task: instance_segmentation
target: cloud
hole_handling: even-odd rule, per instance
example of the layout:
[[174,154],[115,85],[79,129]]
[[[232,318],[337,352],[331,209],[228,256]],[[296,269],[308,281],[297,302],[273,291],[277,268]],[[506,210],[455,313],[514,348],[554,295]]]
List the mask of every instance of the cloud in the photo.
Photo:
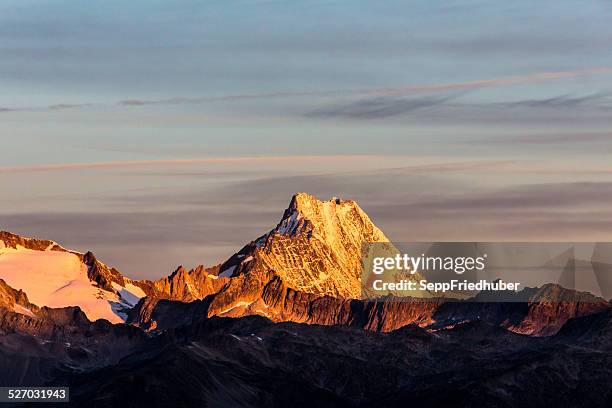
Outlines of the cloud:
[[[171,98],[157,99],[128,99],[119,101],[110,105],[119,106],[127,106],[190,104],[196,104],[238,100],[261,99],[274,99],[296,97],[399,97],[413,94],[443,92],[462,90],[470,90],[491,87],[506,86],[587,76],[612,74],[612,68],[604,66],[577,70],[542,72],[530,74],[507,76],[495,78],[460,82],[399,86],[395,87],[360,89],[344,89],[313,91],[296,91],[261,93],[248,93],[227,95],[212,97],[185,97],[179,96]],[[59,108],[64,109],[74,109],[93,106],[105,106],[105,104],[94,102],[84,102],[75,104],[65,104],[61,103],[40,107],[4,107],[5,111],[27,111],[50,110]]]
[[88,103],[82,103],[80,104],[57,104],[48,106],[49,111],[50,110],[59,110],[68,109],[83,108],[90,107],[94,106],[94,104]]
[[408,86],[392,88],[385,88],[374,90],[370,90],[371,94],[378,94],[391,96],[415,93],[430,92],[442,92],[456,90],[468,90],[481,88],[521,84],[584,76],[612,73],[612,67],[599,67],[587,69],[570,71],[543,72],[524,75],[518,75],[487,79],[462,82],[447,83],[424,85]]
[[379,97],[361,100],[343,104],[338,104],[321,108],[306,114],[307,117],[328,119],[329,118],[368,119],[380,119],[409,113],[420,109],[432,107],[443,104],[448,101],[456,98],[458,96],[425,96],[423,97],[409,98],[387,97]]
[[[587,144],[591,144],[598,148],[603,143],[607,143],[612,146],[612,132],[583,132],[585,133],[551,134],[537,134],[509,136],[497,136],[493,139],[482,139],[471,142],[481,144],[517,144],[540,145],[549,145],[553,146],[578,144],[583,146]],[[612,173],[611,169],[595,171],[592,173]],[[584,174],[584,168],[579,171]],[[577,172],[580,170],[570,170]]]
[[591,35],[587,30],[579,34],[575,32],[556,33],[546,30],[542,33],[532,30],[525,31],[515,30],[511,32],[505,30],[500,34],[470,36],[466,37],[435,39],[424,39],[420,47],[430,49],[456,56],[463,55],[474,58],[482,56],[487,57],[491,56],[516,58],[517,56],[538,57],[545,55],[582,55],[602,52],[609,49],[610,37],[599,30],[597,36]]
[[91,250],[105,263],[115,266],[130,277],[141,278],[156,278],[170,274],[180,264],[191,267],[201,264],[211,266],[227,258],[245,244],[271,229],[282,212],[279,208],[274,214],[261,208],[252,208],[248,211],[236,212],[234,207],[226,204],[222,206],[201,205],[198,209],[171,208],[163,211],[153,211],[146,207],[129,211],[111,212],[90,211],[80,212],[48,212],[44,211],[14,214],[3,214],[0,228],[24,235],[52,239],[71,249],[83,252]]
[[54,111],[63,110],[84,108],[97,106],[101,104],[88,103],[70,104],[62,103],[59,104],[54,104],[42,107],[16,107],[12,108],[0,107],[0,113],[13,112],[21,112],[44,111]]
[[579,106],[588,105],[594,102],[609,101],[610,93],[608,92],[599,92],[588,95],[581,96],[561,95],[549,98],[525,100],[502,104],[508,107],[555,108],[573,108]]
[[487,211],[493,209],[497,211],[514,211],[522,209],[535,209],[539,208],[551,211],[558,208],[571,208],[601,206],[612,201],[612,182],[576,182],[572,183],[553,183],[529,185],[503,189],[498,191],[482,193],[474,195],[455,197],[450,197],[445,201],[418,202],[413,205],[425,207],[434,212],[442,212],[447,211],[456,212],[466,209],[473,211]]
[[[377,225],[392,239],[399,242],[452,240],[461,241],[593,241],[609,239],[612,226],[612,213],[608,204],[612,199],[612,182],[579,183],[567,182],[504,186],[504,177],[510,176],[519,183],[522,178],[537,177],[526,168],[523,173],[516,173],[522,165],[505,162],[491,161],[456,163],[452,162],[376,170],[354,170],[350,172],[294,176],[249,174],[239,178],[212,183],[178,183],[171,187],[106,192],[102,195],[80,190],[69,198],[49,196],[33,200],[41,203],[24,210],[3,199],[0,229],[7,229],[26,235],[57,240],[66,246],[82,251],[93,250],[104,261],[119,268],[130,276],[154,278],[167,274],[179,264],[193,266],[200,263],[210,265],[220,262],[244,245],[274,227],[295,191],[307,191],[325,200],[335,196],[356,200]],[[493,177],[500,183],[473,182],[479,174]],[[202,177],[196,173],[190,176],[201,181]],[[214,174],[209,180],[219,181]],[[540,180],[551,180],[547,175]]]
[[[365,197],[362,202],[368,213],[391,239],[399,242],[472,241],[506,241],[523,242],[546,241],[554,242],[609,241],[612,224],[612,213],[608,205],[612,197],[612,182],[590,183],[552,183],[493,188],[470,187],[460,182],[451,190],[438,189],[436,194],[401,194],[408,186],[396,185],[396,191],[388,191],[384,199],[372,200]],[[430,183],[438,183],[435,179],[430,179]]]
[[5,173],[17,173],[40,172],[60,171],[86,169],[134,167],[141,166],[179,166],[203,164],[238,163],[290,162],[345,161],[355,161],[377,157],[370,155],[341,155],[309,156],[306,155],[302,156],[284,156],[224,157],[212,157],[196,159],[145,160],[97,162],[65,163],[42,165],[0,167],[0,174]]

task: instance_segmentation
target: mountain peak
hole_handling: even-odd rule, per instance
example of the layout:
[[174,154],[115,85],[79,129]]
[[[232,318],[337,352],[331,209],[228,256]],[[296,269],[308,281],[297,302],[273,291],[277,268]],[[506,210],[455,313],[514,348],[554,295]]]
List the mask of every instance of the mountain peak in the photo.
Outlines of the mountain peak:
[[346,207],[353,207],[360,208],[354,200],[343,200],[337,197],[333,197],[326,201],[322,201],[313,195],[303,192],[299,192],[294,194],[288,207],[285,211],[283,218],[295,211],[299,212],[307,216],[318,209],[322,206],[333,208],[337,206]]
[[276,227],[255,242],[255,247],[244,251],[241,259],[254,261],[237,268],[233,272],[233,276],[255,270],[272,271],[279,276],[289,287],[306,292],[348,298],[356,298],[360,296],[360,282],[362,245],[367,242],[388,242],[387,237],[374,224],[363,210],[353,200],[345,200],[335,197],[324,202],[309,193],[298,193],[293,196],[289,205]]
[[348,204],[353,205],[357,204],[352,200],[343,200],[337,197],[333,197],[327,201],[322,201],[313,195],[305,192],[299,192],[294,194],[291,200],[289,209],[296,209],[300,210],[307,209],[314,204],[323,203],[321,202],[329,203],[337,205]]
[[312,238],[315,233],[321,239],[331,244],[335,242],[348,239],[353,240],[357,239],[363,241],[366,237],[369,242],[387,242],[388,238],[377,228],[366,214],[354,200],[345,200],[335,197],[323,202],[311,194],[301,192],[294,195],[280,222],[270,234],[288,235],[292,236],[299,234]]
[[[242,276],[277,277],[289,288],[307,293],[344,298],[359,298],[361,294],[360,280],[361,276],[363,243],[390,241],[355,202],[334,197],[324,202],[309,193],[299,192],[292,197],[279,222],[273,229],[248,244],[216,268],[203,269],[187,274],[176,273],[156,283],[156,288],[162,292],[184,299],[199,299],[222,288],[226,283],[224,279]],[[183,279],[177,275],[189,275],[189,279]],[[236,280],[238,286],[242,280]]]

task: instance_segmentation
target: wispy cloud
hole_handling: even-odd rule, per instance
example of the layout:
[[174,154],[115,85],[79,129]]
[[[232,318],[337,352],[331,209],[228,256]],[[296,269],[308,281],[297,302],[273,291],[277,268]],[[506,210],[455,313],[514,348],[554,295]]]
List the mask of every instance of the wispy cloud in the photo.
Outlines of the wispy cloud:
[[612,198],[612,182],[575,182],[561,183],[546,183],[513,187],[509,187],[491,194],[490,192],[452,197],[445,201],[426,202],[414,203],[415,206],[426,208],[433,212],[450,212],[454,213],[468,209],[472,211],[516,211],[539,208],[550,211],[560,208],[571,210],[598,207],[603,208]]
[[[217,96],[189,97],[178,97],[159,99],[128,99],[119,101],[110,105],[121,106],[166,105],[179,104],[196,104],[238,100],[261,99],[272,99],[297,97],[399,97],[413,94],[426,93],[446,92],[460,90],[468,90],[491,87],[495,87],[572,78],[595,75],[612,74],[612,67],[598,67],[578,70],[544,72],[522,75],[517,75],[471,81],[399,86],[395,87],[360,89],[344,89],[313,91],[297,91],[262,93],[247,93]],[[84,103],[68,104],[60,103],[39,107],[0,107],[0,112],[13,111],[24,111],[72,109],[95,106],[106,106],[107,104],[92,102],[82,102]]]
[[513,107],[528,107],[573,108],[579,106],[588,105],[594,102],[609,101],[610,93],[608,92],[600,92],[581,96],[565,95],[561,95],[549,98],[541,99],[531,99],[503,104],[506,106]]
[[[408,242],[417,238],[423,241],[455,240],[460,241],[508,241],[549,240],[586,241],[609,240],[612,214],[607,204],[612,198],[612,184],[607,177],[603,182],[543,182],[551,177],[517,172],[523,165],[519,163],[492,161],[488,162],[450,162],[374,171],[333,172],[309,175],[261,174],[255,169],[249,173],[244,165],[245,177],[224,179],[218,184],[178,183],[164,187],[122,191],[115,185],[115,191],[95,194],[85,186],[68,199],[53,197],[30,199],[36,204],[26,209],[6,203],[0,207],[0,227],[26,235],[54,239],[69,247],[84,251],[92,248],[106,262],[135,277],[156,278],[170,272],[179,264],[194,265],[200,263],[211,265],[223,260],[243,245],[274,227],[295,191],[307,191],[323,199],[339,196],[356,200],[375,222],[391,239]],[[492,176],[497,171],[517,181],[515,185],[475,183],[476,177]],[[537,184],[523,185],[520,180],[538,180]],[[568,169],[562,180],[576,176]],[[73,177],[78,181],[79,173],[60,177]],[[563,169],[565,163],[557,163],[558,168]],[[219,180],[218,174],[208,180]],[[202,179],[201,174],[192,177]]]
[[405,114],[421,109],[437,106],[457,97],[455,94],[454,96],[428,96],[408,98],[388,97],[376,97],[343,104],[338,104],[326,107],[320,108],[306,114],[307,117],[318,118],[336,118],[359,119],[378,119]]
[[87,169],[133,167],[140,166],[179,166],[205,164],[240,163],[298,162],[347,161],[356,161],[375,158],[378,156],[370,155],[323,155],[321,156],[273,156],[237,157],[215,157],[192,159],[147,160],[116,161],[104,162],[94,162],[64,163],[41,165],[0,167],[0,174],[7,173],[44,172]]
[[48,111],[53,111],[84,108],[90,107],[101,106],[105,106],[100,103],[81,103],[75,104],[59,103],[50,105],[38,107],[0,107],[0,113],[7,112],[25,112]]
[[[504,136],[497,136],[491,139],[480,139],[472,141],[470,143],[485,144],[515,144],[548,145],[566,145],[577,144],[584,145],[591,144],[599,146],[600,144],[605,143],[612,147],[612,132],[582,132],[584,133],[552,134],[535,134]],[[612,172],[608,168],[607,173]],[[571,170],[576,172],[579,170]]]

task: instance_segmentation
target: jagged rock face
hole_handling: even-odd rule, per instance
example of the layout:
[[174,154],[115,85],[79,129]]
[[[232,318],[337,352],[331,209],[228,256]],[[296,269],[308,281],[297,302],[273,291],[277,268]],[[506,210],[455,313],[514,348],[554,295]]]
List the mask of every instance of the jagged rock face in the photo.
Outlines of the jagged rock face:
[[360,298],[360,283],[362,247],[365,242],[389,242],[386,236],[376,227],[365,213],[354,201],[335,199],[323,202],[308,194],[298,193],[293,197],[280,222],[274,229],[241,251],[240,256],[222,266],[221,275],[228,273],[234,276],[255,271],[263,272],[272,271],[281,278],[286,285],[302,292],[320,294],[344,298]]
[[23,237],[6,231],[0,231],[0,249],[5,248],[11,248],[16,249],[20,247],[33,250],[44,251],[67,251],[54,241]]
[[112,283],[115,283],[121,286],[125,286],[127,282],[125,278],[114,268],[110,268],[98,261],[94,254],[92,252],[88,252],[83,255],[82,260],[87,267],[88,271],[87,272],[89,279],[97,284],[101,288],[107,290],[112,290]]
[[187,302],[197,300],[218,292],[226,285],[229,279],[218,276],[219,266],[211,268],[204,268],[203,265],[189,271],[180,265],[170,276],[151,283],[153,289],[158,293],[158,297],[167,298]]
[[525,317],[519,324],[513,325],[507,325],[509,329],[515,332],[532,335],[543,336],[551,335],[557,333],[566,322],[572,318],[594,314],[610,308],[610,304],[604,300],[596,297],[589,293],[566,289],[558,285],[548,284],[538,289],[530,298],[528,304],[528,311]]
[[552,336],[570,319],[609,310],[612,306],[606,301],[586,294],[564,289],[556,285],[546,285],[527,297],[520,293],[516,294],[516,301],[499,303],[472,301],[450,301],[440,298],[418,299],[397,299],[393,301],[369,301],[345,299],[299,291],[288,287],[280,277],[272,273],[260,274],[247,274],[232,278],[222,290],[205,298],[188,304],[171,300],[145,299],[138,304],[128,321],[146,330],[164,330],[194,323],[213,316],[240,317],[251,315],[263,316],[275,322],[292,322],[336,326],[350,326],[372,331],[387,332],[412,324],[434,331],[470,321],[482,321],[518,333],[536,336]]
[[37,306],[30,303],[27,297],[27,294],[21,290],[16,290],[8,285],[4,280],[0,279],[0,307],[23,314],[32,316],[38,310]]

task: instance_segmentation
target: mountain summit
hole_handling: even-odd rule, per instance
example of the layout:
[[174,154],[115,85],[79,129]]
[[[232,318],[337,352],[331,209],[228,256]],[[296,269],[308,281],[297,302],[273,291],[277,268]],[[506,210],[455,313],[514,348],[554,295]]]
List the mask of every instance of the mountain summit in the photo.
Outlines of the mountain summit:
[[279,279],[289,288],[305,293],[351,299],[360,298],[360,284],[362,245],[368,242],[390,242],[387,238],[355,201],[335,198],[323,202],[308,193],[296,193],[275,228],[245,246],[223,263],[211,268],[198,267],[190,271],[180,268],[170,276],[154,283],[156,289],[171,298],[184,301],[199,299],[224,289],[230,277],[252,282],[256,279],[269,280],[271,275]]
[[360,294],[361,257],[363,244],[369,242],[389,242],[388,238],[373,223],[367,215],[354,201],[335,198],[323,202],[308,193],[299,193],[294,195],[281,220],[275,228],[255,241],[244,253],[240,265],[248,262],[248,267],[238,268],[233,273],[246,273],[252,270],[263,270],[274,271],[286,285],[299,291],[345,298],[358,298]]

